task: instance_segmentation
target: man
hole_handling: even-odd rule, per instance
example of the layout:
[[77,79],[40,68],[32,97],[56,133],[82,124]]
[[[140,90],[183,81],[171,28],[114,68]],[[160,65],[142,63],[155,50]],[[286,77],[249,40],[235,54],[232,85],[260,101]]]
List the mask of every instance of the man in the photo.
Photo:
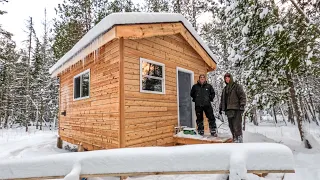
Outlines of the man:
[[216,131],[216,125],[215,118],[213,114],[213,110],[211,104],[215,96],[215,93],[213,87],[209,84],[207,83],[205,75],[200,75],[199,78],[198,82],[192,87],[190,95],[192,97],[192,101],[195,102],[195,108],[197,120],[196,119],[197,126],[197,130],[199,134],[200,135],[204,135],[203,113],[204,112],[206,113],[205,114],[208,119],[210,131],[211,135],[216,137],[217,136]]
[[222,114],[222,111],[224,111],[228,118],[229,127],[233,137],[233,141],[237,143],[242,143],[243,141],[242,128],[242,115],[244,111],[246,103],[246,96],[242,86],[233,81],[233,78],[230,73],[225,73],[224,78],[226,85],[223,90],[221,96],[221,100],[219,110],[219,114]]

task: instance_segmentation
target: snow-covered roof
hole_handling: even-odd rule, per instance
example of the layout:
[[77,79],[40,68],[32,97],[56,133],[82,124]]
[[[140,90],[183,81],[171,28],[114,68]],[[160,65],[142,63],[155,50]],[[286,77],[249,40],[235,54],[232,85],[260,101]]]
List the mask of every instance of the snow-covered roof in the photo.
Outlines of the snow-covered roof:
[[183,23],[183,24],[199,43],[205,51],[206,51],[213,61],[217,60],[217,58],[197,33],[188,20],[184,18],[184,16],[180,14],[176,13],[152,13],[130,12],[124,13],[114,13],[108,16],[103,19],[78,41],[73,48],[69,51],[55,64],[49,69],[49,73],[52,74],[66,63],[85,48],[97,38],[108,31],[114,26],[116,25],[135,24],[160,23],[179,22]]

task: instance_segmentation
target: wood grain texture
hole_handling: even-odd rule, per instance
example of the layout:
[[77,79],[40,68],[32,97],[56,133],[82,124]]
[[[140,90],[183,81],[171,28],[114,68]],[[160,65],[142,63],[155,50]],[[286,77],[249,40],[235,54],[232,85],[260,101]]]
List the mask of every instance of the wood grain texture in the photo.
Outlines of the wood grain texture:
[[[120,38],[121,37],[128,39],[144,39],[154,37],[175,35],[179,34],[184,38],[188,45],[192,47],[201,57],[208,65],[207,71],[211,71],[216,69],[216,63],[213,61],[217,61],[217,59],[212,60],[208,53],[203,48],[201,45],[185,27],[182,23],[157,23],[155,24],[149,24],[125,25],[121,25],[116,27],[116,36]],[[174,50],[178,50],[180,48],[172,48],[175,44],[166,41],[161,43]],[[190,55],[194,53],[189,50],[189,52],[184,54],[188,54]]]
[[[175,141],[173,137],[174,133],[174,127],[178,125],[177,91],[176,68],[181,67],[192,71],[196,74],[205,74],[208,67],[202,58],[188,43],[181,35],[168,35],[164,36],[156,36],[140,39],[124,39],[124,64],[125,70],[124,77],[125,117],[126,141],[126,147],[151,146],[164,146],[169,144],[173,145]],[[165,64],[165,94],[140,93],[140,57]],[[193,80],[196,82],[198,78],[196,75]],[[208,124],[204,127],[208,130]]]
[[[60,93],[59,114],[66,109],[66,116],[59,115],[59,134],[62,140],[75,144],[82,143],[83,148],[90,150],[116,148],[120,147],[119,130],[120,132],[120,105],[121,103],[119,86],[120,80],[120,44],[119,40],[113,40],[99,48],[99,54],[96,56],[90,55],[83,61],[74,65],[60,76]],[[90,97],[82,100],[73,100],[73,77],[90,68]]]
[[232,143],[232,138],[230,138],[220,139],[220,138],[204,140],[189,138],[177,137],[172,138],[174,139],[175,144],[185,145],[194,144],[201,144],[218,143]]
[[[104,177],[114,177],[125,176],[130,177],[139,176],[143,176],[162,175],[178,175],[207,174],[228,174],[231,172],[228,170],[214,170],[210,171],[177,171],[157,172],[143,172],[123,173],[118,173],[98,174],[81,174],[80,176],[81,178]],[[247,170],[247,173],[261,174],[262,173],[295,173],[295,170]],[[15,180],[36,180],[55,179],[62,179],[65,177],[63,176],[48,176],[44,177],[40,177],[24,178],[15,178]]]
[[[174,126],[177,126],[178,122],[176,67],[181,67],[193,71],[195,75],[194,80],[196,82],[199,74],[204,74],[213,66],[204,59],[209,57],[202,52],[204,51],[190,34],[181,23],[160,23],[158,24],[144,24],[125,26],[117,26],[112,29],[112,33],[105,37],[104,42],[108,40],[109,42],[100,47],[98,55],[88,52],[88,56],[74,64],[60,74],[61,85],[60,88],[60,101],[59,106],[60,112],[66,110],[67,116],[59,116],[60,124],[59,134],[63,140],[76,143],[82,143],[84,148],[90,150],[102,148],[111,148],[141,145],[146,145],[145,141],[152,145],[160,145],[173,144]],[[148,59],[165,64],[165,94],[149,94],[140,92],[140,57]],[[73,100],[73,77],[86,69],[90,69],[90,98],[76,101]],[[208,129],[208,125],[205,119],[205,128]],[[119,37],[120,39],[112,39],[109,37]]]
[[119,111],[120,109],[120,132],[119,136],[120,140],[120,148],[126,147],[125,146],[126,137],[125,134],[125,119],[124,115],[125,109],[125,99],[123,95],[124,95],[124,75],[125,71],[124,66],[124,48],[123,50],[124,44],[124,39],[122,38],[120,38],[120,59],[120,73],[119,90],[120,94],[119,96],[120,106]]

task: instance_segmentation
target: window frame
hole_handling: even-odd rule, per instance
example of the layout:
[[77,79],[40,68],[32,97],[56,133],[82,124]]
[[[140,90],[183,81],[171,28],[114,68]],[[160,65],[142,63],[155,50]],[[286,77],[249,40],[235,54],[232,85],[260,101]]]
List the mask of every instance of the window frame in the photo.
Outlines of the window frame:
[[[165,64],[148,59],[144,58],[140,58],[140,63],[139,67],[140,71],[140,80],[139,78],[140,84],[140,93],[144,93],[157,94],[165,94]],[[146,62],[161,66],[162,66],[162,75],[163,77],[161,78],[147,75],[143,76],[142,73],[142,63],[145,62]],[[162,92],[155,91],[145,90],[142,89],[142,83],[143,77],[148,77],[154,79],[162,80]]]
[[[78,74],[73,77],[73,101],[76,101],[90,98],[90,84],[91,78],[90,73],[90,69],[88,69]],[[88,96],[81,97],[82,93],[82,75],[86,74],[87,72],[89,76],[88,92]],[[80,96],[79,98],[75,98],[75,89],[76,91],[75,84],[75,79],[77,78],[80,77]]]

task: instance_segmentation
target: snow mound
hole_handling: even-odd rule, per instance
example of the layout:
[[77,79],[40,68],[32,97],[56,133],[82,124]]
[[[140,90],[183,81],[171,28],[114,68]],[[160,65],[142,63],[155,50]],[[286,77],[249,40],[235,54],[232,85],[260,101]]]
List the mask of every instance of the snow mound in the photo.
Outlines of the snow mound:
[[[123,13],[114,13],[108,16],[103,19],[78,41],[73,48],[69,51],[55,64],[49,69],[49,73],[52,74],[59,68],[61,67],[67,62],[81,51],[92,43],[96,39],[100,36],[105,33],[114,26],[117,25],[133,24],[154,23],[179,22],[182,22],[188,30],[205,50],[209,55],[212,59],[217,60],[217,56],[213,53],[197,33],[195,29],[193,28],[191,24],[182,14],[176,13],[153,13],[131,12],[127,12]],[[86,56],[85,54],[81,56]],[[85,57],[80,57],[81,59]]]
[[211,144],[191,145],[168,147],[152,147],[128,148],[105,150],[85,152],[68,153],[34,158],[22,159],[2,160],[0,163],[0,179],[29,178],[53,176],[65,176],[67,180],[79,179],[79,175],[118,173],[153,172],[177,172],[230,170],[230,174],[238,177],[242,177],[246,176],[247,170],[293,170],[294,166],[293,155],[290,149],[284,145],[273,143],[230,143],[228,144]]

